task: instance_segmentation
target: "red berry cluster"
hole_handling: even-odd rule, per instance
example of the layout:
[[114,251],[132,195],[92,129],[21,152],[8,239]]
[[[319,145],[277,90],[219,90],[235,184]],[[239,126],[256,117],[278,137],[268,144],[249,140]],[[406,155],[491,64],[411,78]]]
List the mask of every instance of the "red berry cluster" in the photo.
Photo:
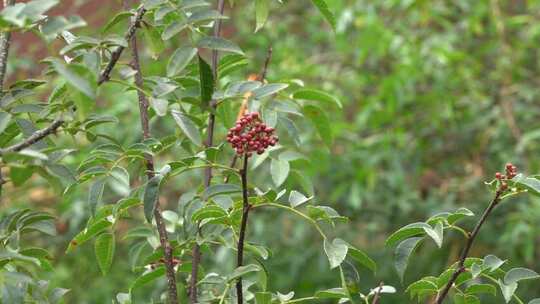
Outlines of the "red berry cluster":
[[229,129],[227,136],[227,140],[233,147],[238,156],[244,154],[250,157],[254,151],[258,154],[262,154],[268,146],[274,146],[278,141],[278,137],[274,135],[275,129],[264,124],[260,118],[259,114],[256,112],[251,113],[246,113],[237,121],[235,126]]
[[496,172],[495,177],[495,178],[501,182],[501,188],[502,190],[506,190],[508,186],[507,181],[511,179],[517,175],[517,167],[510,163],[507,163],[505,167],[506,175],[504,175],[500,172]]

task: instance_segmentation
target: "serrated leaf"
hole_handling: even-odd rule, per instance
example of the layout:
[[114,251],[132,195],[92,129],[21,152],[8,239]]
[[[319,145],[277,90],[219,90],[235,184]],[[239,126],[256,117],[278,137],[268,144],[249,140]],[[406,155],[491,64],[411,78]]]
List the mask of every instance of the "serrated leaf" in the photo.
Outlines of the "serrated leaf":
[[318,291],[314,294],[316,298],[326,299],[330,298],[331,299],[336,299],[347,298],[348,296],[347,291],[343,288],[332,288],[330,289]]
[[83,76],[75,69],[71,66],[67,66],[67,65],[58,60],[53,60],[52,63],[53,68],[57,71],[58,74],[62,76],[65,80],[78,90],[80,91],[88,97],[94,99],[96,94],[95,89],[95,85],[88,79]]
[[280,83],[274,83],[270,84],[267,84],[252,91],[253,95],[255,99],[259,99],[275,94],[280,91],[285,89],[289,86],[288,84]]
[[526,268],[513,268],[507,272],[504,278],[504,283],[507,285],[511,285],[518,282],[522,280],[536,279],[540,278],[540,275],[534,271]]
[[404,240],[396,247],[394,254],[395,259],[394,264],[399,276],[401,281],[403,281],[404,274],[407,268],[409,258],[412,253],[418,245],[423,239],[423,237],[415,237]]
[[289,197],[289,202],[292,207],[295,208],[307,202],[313,198],[313,196],[307,197],[303,194],[295,190],[294,190],[290,192]]
[[489,294],[496,295],[496,287],[490,284],[473,284],[475,285],[471,285],[466,289],[465,293],[470,294],[478,294],[485,293]]
[[228,277],[227,280],[230,282],[237,279],[250,273],[257,272],[261,271],[262,269],[259,265],[253,264],[249,264],[249,265],[237,267]]
[[188,46],[184,46],[177,49],[171,56],[167,65],[167,76],[172,77],[178,75],[189,63],[193,59],[197,53],[197,49]]
[[330,122],[327,116],[323,110],[318,107],[311,105],[306,105],[303,107],[303,111],[306,117],[312,122],[319,134],[324,143],[329,147],[333,144],[333,136],[332,131],[330,126]]
[[179,126],[187,137],[197,146],[202,146],[202,142],[200,133],[195,124],[187,115],[174,109],[171,113],[178,126]]
[[295,99],[299,99],[324,102],[336,104],[339,108],[342,108],[343,106],[340,100],[337,98],[325,92],[317,90],[311,89],[302,89],[293,93],[292,97]]
[[359,263],[371,270],[371,271],[375,273],[377,268],[375,261],[370,258],[367,254],[360,250],[349,244],[347,244],[349,248],[348,253],[348,255]]
[[132,284],[130,288],[130,293],[135,289],[136,289],[157,279],[164,276],[165,274],[165,266],[161,266],[150,272],[147,272],[137,278]]
[[338,267],[344,260],[347,254],[349,247],[347,243],[341,239],[337,238],[330,242],[325,239],[323,244],[324,250],[328,258],[330,265],[331,269]]
[[493,255],[487,255],[483,260],[483,266],[489,269],[490,272],[494,271],[504,264],[506,262]]
[[317,7],[319,11],[330,25],[331,25],[332,29],[335,30],[336,24],[336,22],[334,14],[330,11],[328,6],[325,0],[311,0],[313,4]]
[[279,159],[272,159],[271,161],[270,168],[272,179],[275,185],[279,187],[286,179],[289,174],[290,168],[289,162],[285,160]]
[[201,208],[194,212],[192,216],[192,221],[195,222],[202,221],[200,220],[211,218],[217,218],[225,216],[227,216],[227,212],[222,208],[218,206],[214,205],[210,205]]
[[114,255],[115,249],[115,243],[114,234],[110,233],[103,233],[96,238],[94,249],[95,249],[95,253],[98,263],[103,275],[107,274],[111,267]]
[[410,293],[411,298],[418,296],[419,298],[427,293],[429,294],[437,292],[438,288],[436,284],[430,281],[426,280],[419,280],[409,285],[405,291],[406,293]]
[[256,27],[255,32],[256,32],[262,28],[266,22],[269,12],[269,0],[255,0],[255,11]]
[[510,285],[505,284],[500,280],[498,280],[499,286],[500,288],[506,303],[510,302],[518,286],[517,283],[509,284]]
[[435,227],[431,228],[432,227],[425,227],[423,228],[427,235],[431,237],[435,242],[440,249],[442,247],[443,239],[443,225],[440,221],[436,223]]
[[97,206],[101,204],[102,202],[102,198],[104,190],[105,183],[105,179],[99,179],[91,185],[89,191],[88,202],[90,209],[92,215],[95,215],[96,210]]
[[145,217],[149,223],[151,223],[156,206],[158,201],[160,184],[163,177],[162,175],[156,175],[150,179],[147,184],[145,188],[143,200]]
[[415,236],[421,235],[425,234],[424,228],[431,226],[423,222],[418,222],[416,223],[409,224],[401,228],[388,237],[385,243],[386,246],[392,246],[397,243],[397,242],[410,237]]
[[205,109],[208,108],[210,102],[212,98],[213,92],[214,94],[215,81],[212,70],[208,63],[199,56],[198,58],[199,66],[200,88],[201,108]]
[[197,47],[227,52],[230,52],[242,55],[245,53],[237,45],[230,41],[223,38],[217,37],[204,37],[197,43]]
[[202,196],[205,201],[214,196],[222,194],[229,194],[236,193],[241,191],[241,189],[239,186],[231,184],[215,184],[210,186],[205,189]]
[[272,298],[272,294],[269,292],[256,292],[255,295],[255,303],[258,304],[271,304]]

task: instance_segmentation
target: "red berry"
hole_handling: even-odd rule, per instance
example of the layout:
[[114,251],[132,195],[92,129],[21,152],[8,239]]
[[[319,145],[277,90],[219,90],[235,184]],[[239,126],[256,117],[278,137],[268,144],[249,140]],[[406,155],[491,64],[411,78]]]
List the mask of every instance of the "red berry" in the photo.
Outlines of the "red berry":
[[502,174],[500,172],[496,172],[495,177],[495,178],[500,180],[502,178]]

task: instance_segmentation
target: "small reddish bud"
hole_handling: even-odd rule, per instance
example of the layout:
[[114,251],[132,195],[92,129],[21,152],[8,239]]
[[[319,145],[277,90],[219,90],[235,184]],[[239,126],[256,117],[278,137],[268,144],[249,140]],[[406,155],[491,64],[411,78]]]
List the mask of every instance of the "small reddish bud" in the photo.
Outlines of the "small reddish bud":
[[500,172],[496,172],[495,177],[496,179],[500,180],[502,178],[502,174]]

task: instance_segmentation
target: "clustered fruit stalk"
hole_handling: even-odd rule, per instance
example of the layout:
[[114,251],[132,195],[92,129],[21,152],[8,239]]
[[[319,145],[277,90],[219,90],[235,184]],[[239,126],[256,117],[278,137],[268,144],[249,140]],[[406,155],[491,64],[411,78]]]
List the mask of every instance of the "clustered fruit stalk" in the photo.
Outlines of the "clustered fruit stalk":
[[481,217],[471,233],[469,233],[466,243],[456,267],[450,279],[435,300],[434,304],[442,304],[444,300],[453,286],[460,274],[466,271],[465,263],[474,242],[482,226],[496,206],[500,203],[502,195],[508,190],[508,181],[517,175],[517,167],[509,163],[505,166],[506,172],[506,176],[498,172],[494,175],[498,183],[497,189],[493,198],[483,213]]
[[[249,212],[251,208],[248,198],[248,182],[247,178],[248,160],[252,155],[253,151],[261,155],[270,146],[274,146],[278,141],[278,137],[274,135],[274,128],[267,126],[260,118],[259,112],[246,113],[238,119],[235,125],[227,132],[227,140],[235,151],[237,156],[243,157],[243,165],[240,170],[242,189],[243,206],[241,222],[237,247],[237,267],[243,266],[244,248],[245,237]],[[240,277],[236,284],[238,304],[243,304],[243,294],[242,277]]]
[[[248,156],[246,153],[243,158],[243,166],[240,172],[241,174],[242,191],[243,205],[241,223],[239,234],[238,244],[237,249],[237,267],[243,266],[244,243],[247,224],[249,213],[251,206],[248,200],[248,183],[247,179],[248,161]],[[237,297],[237,304],[243,304],[243,290],[242,277],[240,277],[236,283]]]

